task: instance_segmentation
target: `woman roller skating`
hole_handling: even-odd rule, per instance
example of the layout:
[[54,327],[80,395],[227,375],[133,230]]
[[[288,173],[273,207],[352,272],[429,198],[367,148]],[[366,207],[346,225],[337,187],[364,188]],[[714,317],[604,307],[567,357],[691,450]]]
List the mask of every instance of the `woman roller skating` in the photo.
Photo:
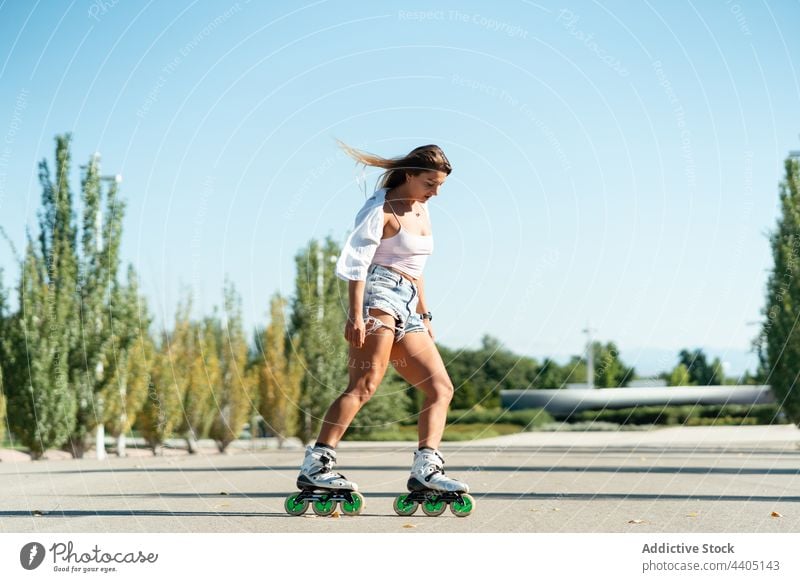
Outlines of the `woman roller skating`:
[[354,229],[348,237],[336,265],[337,276],[349,282],[349,312],[344,334],[349,344],[349,382],[346,390],[329,406],[315,445],[308,448],[296,483],[301,491],[286,498],[285,507],[290,514],[301,515],[311,503],[314,513],[329,515],[339,501],[345,514],[358,514],[364,508],[364,499],[353,482],[334,470],[337,460],[335,448],[357,413],[375,392],[384,377],[389,361],[404,363],[395,367],[400,376],[425,394],[418,421],[419,447],[415,452],[407,486],[409,493],[398,496],[394,502],[395,513],[410,516],[420,504],[427,515],[439,515],[449,506],[455,515],[468,516],[475,504],[466,484],[445,474],[444,461],[438,449],[446,423],[446,416],[454,388],[434,341],[431,319],[424,293],[423,267],[434,246],[427,206],[428,199],[435,196],[451,171],[450,163],[438,145],[427,145],[416,148],[404,157],[387,159],[359,151],[339,142],[345,152],[362,165],[385,168],[376,190],[357,214]]

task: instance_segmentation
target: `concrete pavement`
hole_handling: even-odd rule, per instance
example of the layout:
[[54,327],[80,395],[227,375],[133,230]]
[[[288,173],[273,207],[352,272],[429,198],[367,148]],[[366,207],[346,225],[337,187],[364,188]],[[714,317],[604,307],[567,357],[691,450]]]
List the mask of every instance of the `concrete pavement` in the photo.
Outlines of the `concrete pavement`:
[[413,517],[398,517],[392,510],[393,497],[404,491],[414,443],[341,443],[338,469],[358,484],[367,501],[362,516],[317,517],[310,510],[304,517],[290,517],[283,512],[283,499],[292,492],[303,450],[241,450],[231,454],[140,456],[125,458],[0,462],[0,532],[604,532],[800,532],[800,433],[795,426],[763,427],[681,427],[639,431],[589,432],[533,432],[442,446],[447,472],[468,482],[477,505],[471,517],[457,518],[448,511],[435,519],[418,512]]

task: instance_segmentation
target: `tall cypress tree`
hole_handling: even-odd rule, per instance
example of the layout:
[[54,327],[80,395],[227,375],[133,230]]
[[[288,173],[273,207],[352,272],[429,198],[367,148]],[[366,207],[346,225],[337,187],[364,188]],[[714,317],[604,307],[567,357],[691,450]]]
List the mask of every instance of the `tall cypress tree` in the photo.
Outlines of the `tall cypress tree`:
[[116,350],[113,326],[119,306],[113,304],[120,299],[118,275],[120,244],[125,205],[119,197],[118,180],[112,179],[107,191],[105,212],[101,211],[103,201],[100,172],[99,155],[95,153],[87,166],[82,182],[83,215],[81,236],[82,250],[79,266],[78,305],[77,321],[79,326],[80,340],[71,358],[72,384],[78,396],[78,409],[75,428],[70,438],[70,449],[77,458],[82,456],[88,444],[91,431],[95,429],[99,455],[104,455],[104,422],[107,417],[105,409],[104,390],[109,381],[108,366]]
[[177,358],[186,367],[177,372],[186,376],[186,384],[183,401],[183,422],[177,431],[185,435],[189,452],[194,453],[198,452],[197,440],[207,436],[214,418],[216,408],[215,393],[221,382],[221,369],[219,355],[219,322],[215,307],[213,315],[205,318],[202,322],[189,322],[188,333],[181,344],[174,344],[175,349],[183,349],[185,353]]
[[258,371],[259,412],[272,433],[279,439],[279,447],[287,437],[297,435],[300,409],[299,403],[301,382],[303,374],[303,367],[297,347],[297,342],[287,335],[285,309],[287,301],[276,293],[270,300],[270,323],[256,339],[259,355],[255,365]]
[[97,425],[98,418],[102,416],[102,409],[97,409],[94,395],[96,387],[100,385],[104,377],[103,363],[101,353],[106,332],[103,317],[104,276],[101,259],[100,210],[101,194],[98,156],[94,155],[88,164],[82,183],[83,211],[82,238],[82,259],[78,266],[78,306],[77,320],[79,340],[71,355],[70,365],[71,383],[77,398],[77,409],[76,422],[70,438],[69,448],[74,457],[82,457],[87,446],[91,428]]
[[47,448],[64,445],[75,425],[77,398],[69,383],[69,360],[77,341],[75,321],[76,305],[75,291],[77,278],[76,234],[69,183],[70,155],[69,150],[70,134],[56,136],[56,173],[53,181],[46,159],[39,164],[39,176],[42,187],[42,207],[39,217],[40,234],[38,251],[29,235],[18,289],[20,314],[12,331],[12,351],[5,379],[8,401],[8,415],[12,431],[30,451],[33,458],[40,458]]
[[198,322],[191,319],[193,296],[189,291],[177,308],[174,327],[168,338],[167,351],[175,396],[179,398],[180,409],[179,420],[175,426],[175,433],[185,438],[189,453],[193,454],[198,452],[198,440],[207,436],[215,415],[215,392],[221,381],[221,376],[219,356],[220,326],[216,306],[213,314]]
[[797,323],[800,319],[800,159],[789,157],[785,162],[786,175],[779,188],[781,212],[777,221],[777,226],[770,236],[773,259],[773,267],[768,277],[766,302],[762,313],[766,316],[760,336],[756,341],[762,368],[780,406],[790,421],[800,425],[800,388],[797,383],[800,376],[800,327]]
[[176,334],[188,334],[189,306],[179,306],[175,316],[175,325],[172,331],[164,330],[161,334],[160,341],[154,352],[152,361],[148,368],[147,396],[143,406],[136,414],[135,426],[155,455],[161,454],[164,441],[171,436],[181,424],[183,416],[182,400],[185,393],[185,368],[181,361],[182,350],[177,344],[183,340],[176,341]]
[[127,284],[114,283],[109,312],[111,336],[109,348],[104,355],[106,380],[99,395],[103,402],[105,428],[117,439],[117,454],[123,457],[126,453],[126,436],[130,431],[136,415],[147,398],[151,367],[154,363],[155,349],[150,333],[151,319],[145,300],[140,294],[138,280],[135,270],[129,264],[127,272]]
[[[341,248],[329,237],[322,243],[313,240],[295,257],[297,269],[295,294],[292,311],[290,336],[304,363],[300,396],[300,437],[305,443],[318,433],[326,409],[347,387],[349,379],[348,360],[349,346],[344,337],[343,332],[348,309],[348,283],[338,278],[335,273],[335,262]],[[383,429],[410,415],[411,400],[407,392],[408,386],[390,366],[385,375],[380,389],[360,411],[345,436],[363,438],[373,431]]]
[[347,365],[347,346],[342,334],[346,317],[348,292],[346,283],[335,276],[335,260],[341,250],[329,236],[324,243],[313,240],[296,255],[296,285],[292,306],[290,336],[295,340],[305,365],[301,386],[300,402],[301,406],[300,437],[305,443],[317,433],[326,410],[332,401],[346,388],[348,380]]
[[[24,340],[20,318],[21,311],[10,313],[8,303],[8,293],[2,283],[2,269],[0,269],[0,417],[2,421],[0,428],[0,441],[7,426],[13,429],[18,423],[13,423],[11,418],[6,416],[10,411],[7,404],[9,396],[13,394],[16,383],[22,381],[27,373],[27,357],[21,358],[26,355],[24,350],[19,347]],[[24,261],[18,259],[21,269]],[[11,410],[16,410],[12,405]]]
[[253,395],[256,378],[254,370],[248,366],[248,346],[242,318],[241,300],[232,282],[226,281],[224,288],[224,310],[225,320],[219,331],[218,345],[220,349],[221,379],[216,395],[216,412],[209,434],[215,441],[220,452],[224,452],[229,444],[237,439],[253,410]]

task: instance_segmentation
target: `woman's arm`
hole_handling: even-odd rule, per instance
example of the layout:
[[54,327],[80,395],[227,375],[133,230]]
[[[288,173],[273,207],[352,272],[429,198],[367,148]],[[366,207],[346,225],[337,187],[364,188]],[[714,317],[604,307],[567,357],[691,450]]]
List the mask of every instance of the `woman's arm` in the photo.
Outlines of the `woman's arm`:
[[348,285],[349,297],[349,313],[348,318],[354,320],[357,316],[362,318],[363,314],[362,310],[365,285],[365,280],[350,280]]
[[[350,279],[348,287],[349,297],[349,319],[355,319],[357,316],[362,318],[365,283],[365,279]],[[388,215],[382,211],[380,218],[380,223],[376,220],[372,227],[371,237],[373,241],[377,238],[377,242],[364,249],[358,249],[361,253],[365,264],[364,271],[366,272],[377,247],[382,237],[384,229],[388,220]]]
[[429,311],[424,295],[424,276],[421,276],[417,279],[418,297],[417,313],[421,314]]
[[[365,219],[357,230],[361,233],[356,237],[350,236],[360,242],[362,246],[351,246],[352,240],[348,238],[342,255],[337,263],[337,276],[348,279],[348,317],[345,326],[345,339],[356,348],[362,347],[365,340],[366,332],[363,310],[367,271],[376,249],[380,242],[387,218],[385,213],[381,209],[373,212],[369,219]],[[343,259],[346,255],[350,258],[349,267]],[[354,279],[347,275],[355,275]]]
[[366,334],[365,325],[362,309],[365,284],[364,280],[350,280],[348,285],[349,305],[349,311],[344,333],[345,339],[354,347],[359,348],[363,346]]
[[[421,275],[417,281],[418,297],[417,313],[420,314],[427,313],[429,310],[424,295],[424,279]],[[432,339],[435,337],[432,328],[432,322],[428,319],[424,319],[423,323]]]

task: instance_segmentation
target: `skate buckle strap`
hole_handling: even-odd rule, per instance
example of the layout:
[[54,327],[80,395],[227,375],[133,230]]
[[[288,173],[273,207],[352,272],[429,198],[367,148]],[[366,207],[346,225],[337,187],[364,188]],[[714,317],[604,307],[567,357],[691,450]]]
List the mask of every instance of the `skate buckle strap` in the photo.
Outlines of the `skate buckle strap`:
[[315,476],[322,474],[330,474],[335,477],[344,478],[341,474],[332,472],[332,468],[333,468],[332,464],[333,458],[324,452],[320,454],[320,459],[322,466],[315,472],[312,474]]
[[438,473],[445,474],[445,472],[443,468],[444,467],[437,464],[433,463],[431,464],[434,470],[430,471],[425,477],[425,481],[428,482],[430,481],[432,477]]

